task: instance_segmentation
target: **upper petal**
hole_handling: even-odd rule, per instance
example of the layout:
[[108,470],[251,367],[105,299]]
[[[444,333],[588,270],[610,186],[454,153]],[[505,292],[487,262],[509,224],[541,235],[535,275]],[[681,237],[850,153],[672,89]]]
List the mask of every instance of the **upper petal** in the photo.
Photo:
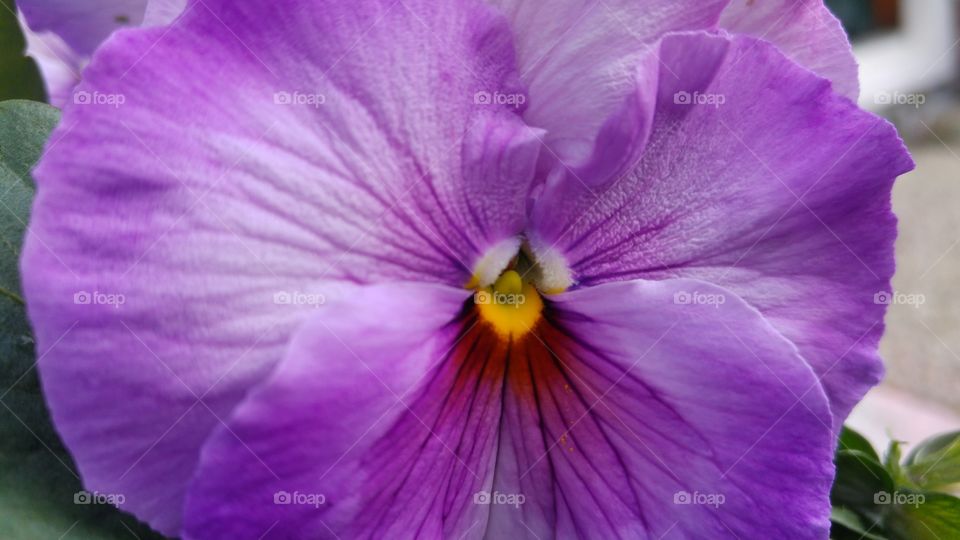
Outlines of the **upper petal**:
[[876,353],[885,305],[873,302],[875,292],[887,290],[893,270],[894,218],[889,209],[893,178],[911,168],[911,161],[892,126],[831,91],[830,84],[789,60],[772,46],[751,38],[685,34],[666,37],[659,47],[662,69],[650,136],[639,163],[602,185],[591,185],[570,172],[560,176],[535,202],[530,237],[535,250],[563,254],[581,286],[640,277],[694,276],[730,288],[763,313],[791,341],[823,379],[839,425],[854,403],[878,380],[880,368]]
[[330,5],[304,0],[194,3],[172,27],[118,32],[95,57],[77,94],[36,172],[38,193],[22,261],[25,291],[41,357],[40,369],[53,417],[90,490],[126,494],[126,508],[167,534],[178,532],[183,490],[207,435],[280,358],[291,331],[330,293],[323,285],[333,278],[367,282],[405,277],[462,285],[485,248],[522,230],[525,199],[538,149],[535,136],[512,110],[474,102],[478,88],[506,88],[512,79],[510,34],[488,6],[468,1],[443,3],[375,0]]
[[839,21],[824,4],[823,0],[733,0],[723,13],[720,22],[721,27],[731,32],[749,35],[769,42],[777,46],[791,59],[832,82],[834,90],[856,102],[859,92],[858,67],[851,46]]
[[601,161],[604,146],[596,142],[598,134],[625,106],[624,101],[652,71],[639,65],[651,46],[661,36],[668,31],[709,29],[715,27],[727,0],[489,0],[506,14],[513,29],[521,78],[529,86],[528,107],[524,115],[528,124],[547,129],[545,141],[560,159],[572,166],[583,165],[592,159]]
[[662,68],[656,41],[668,32],[722,28],[730,32],[749,35],[775,44],[792,60],[831,80],[837,91],[855,100],[858,92],[857,65],[842,26],[820,0],[776,0],[757,2],[750,0],[669,1],[659,0],[488,0],[505,12],[514,30],[521,78],[529,86],[528,107],[524,115],[529,124],[547,129],[544,139],[550,153],[589,185],[610,168],[635,160],[647,137],[657,80],[661,76],[678,76]]

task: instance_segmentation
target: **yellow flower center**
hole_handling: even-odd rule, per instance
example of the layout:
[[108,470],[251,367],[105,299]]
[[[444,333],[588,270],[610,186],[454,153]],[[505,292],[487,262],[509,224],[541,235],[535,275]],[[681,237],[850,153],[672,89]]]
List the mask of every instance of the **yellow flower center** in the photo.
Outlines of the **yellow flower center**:
[[534,329],[542,315],[543,302],[534,284],[525,281],[517,271],[510,269],[503,272],[492,286],[478,288],[474,295],[474,302],[477,307],[481,320],[491,325],[501,338],[509,339],[522,337]]

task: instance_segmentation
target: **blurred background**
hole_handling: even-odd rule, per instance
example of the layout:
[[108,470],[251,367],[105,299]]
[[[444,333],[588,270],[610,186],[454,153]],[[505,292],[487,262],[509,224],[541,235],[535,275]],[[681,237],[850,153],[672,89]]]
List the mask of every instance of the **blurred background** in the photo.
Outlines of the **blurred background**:
[[916,161],[916,170],[901,178],[894,189],[893,204],[901,224],[897,246],[897,269],[887,317],[887,332],[880,347],[889,373],[883,384],[872,391],[854,412],[849,423],[882,446],[891,438],[914,443],[934,433],[960,429],[960,76],[960,2],[953,0],[826,0],[828,5],[841,20],[851,37],[860,66],[861,105],[890,119],[897,125]]

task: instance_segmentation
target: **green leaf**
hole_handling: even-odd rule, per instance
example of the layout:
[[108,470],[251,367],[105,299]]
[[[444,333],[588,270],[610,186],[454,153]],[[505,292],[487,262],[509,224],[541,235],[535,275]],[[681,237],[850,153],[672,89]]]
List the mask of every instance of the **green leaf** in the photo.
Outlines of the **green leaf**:
[[0,538],[7,540],[54,538],[104,540],[140,538],[145,539],[161,538],[130,516],[107,504],[75,504],[75,496],[83,489],[74,465],[58,437],[45,406],[35,367],[33,339],[26,318],[17,271],[18,260],[34,191],[29,171],[40,156],[45,142],[59,115],[56,109],[40,103],[24,101],[0,102],[0,263],[0,430]]
[[924,493],[908,492],[909,503],[897,504],[890,509],[885,521],[887,529],[895,540],[957,540],[960,536],[960,499],[947,494],[928,492]]
[[872,515],[875,511],[877,497],[882,497],[884,493],[891,493],[894,489],[894,482],[886,469],[869,454],[858,450],[847,450],[839,449],[836,456],[837,475],[831,493],[831,500],[834,506],[845,507]]
[[922,442],[913,449],[904,462],[904,473],[908,480],[918,487],[928,489],[940,488],[960,482],[960,431],[932,437]]
[[846,450],[857,450],[871,456],[875,461],[880,462],[879,456],[869,441],[859,433],[844,425],[839,438],[839,449]]
[[[21,101],[0,102],[0,195],[0,285],[0,300],[22,306],[23,300],[20,294],[19,272],[18,265],[21,241],[29,218],[30,206],[34,193],[34,186],[29,171],[40,155],[48,135],[59,118],[59,112],[51,107],[37,102]],[[15,328],[22,318],[20,314],[5,310],[0,313],[0,320],[6,329]]]
[[881,535],[877,527],[868,525],[864,521],[856,512],[842,507],[834,507],[831,511],[831,529],[830,536],[832,540],[888,540],[885,536]]
[[43,81],[36,63],[32,58],[25,56],[26,43],[16,15],[17,11],[13,0],[0,0],[0,71],[3,75],[0,79],[0,101],[12,99],[27,99],[44,102],[47,98]]

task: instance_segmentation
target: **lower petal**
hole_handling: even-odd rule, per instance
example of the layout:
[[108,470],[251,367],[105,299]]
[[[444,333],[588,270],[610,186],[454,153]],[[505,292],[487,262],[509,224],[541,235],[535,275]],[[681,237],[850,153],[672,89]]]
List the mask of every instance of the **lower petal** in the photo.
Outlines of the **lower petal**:
[[[486,507],[474,504],[474,494],[490,484],[498,421],[499,386],[478,384],[482,380],[502,380],[502,367],[483,361],[492,356],[458,325],[451,325],[464,305],[465,291],[438,286],[409,284],[358,288],[347,302],[329,304],[298,331],[287,357],[270,380],[239,407],[228,427],[218,430],[206,446],[186,504],[186,538],[313,538],[480,537],[485,529]],[[466,362],[450,361],[457,351],[475,351]]]
[[[494,491],[505,495],[522,494],[526,502],[521,507],[493,506],[489,527],[493,537],[566,538],[822,538],[827,535],[832,464],[831,418],[826,398],[811,369],[798,356],[795,349],[754,310],[727,291],[693,280],[617,282],[562,295],[554,301],[549,323],[541,326],[536,340],[527,340],[525,350],[510,358]],[[715,300],[711,303],[676,303],[685,293]]]

